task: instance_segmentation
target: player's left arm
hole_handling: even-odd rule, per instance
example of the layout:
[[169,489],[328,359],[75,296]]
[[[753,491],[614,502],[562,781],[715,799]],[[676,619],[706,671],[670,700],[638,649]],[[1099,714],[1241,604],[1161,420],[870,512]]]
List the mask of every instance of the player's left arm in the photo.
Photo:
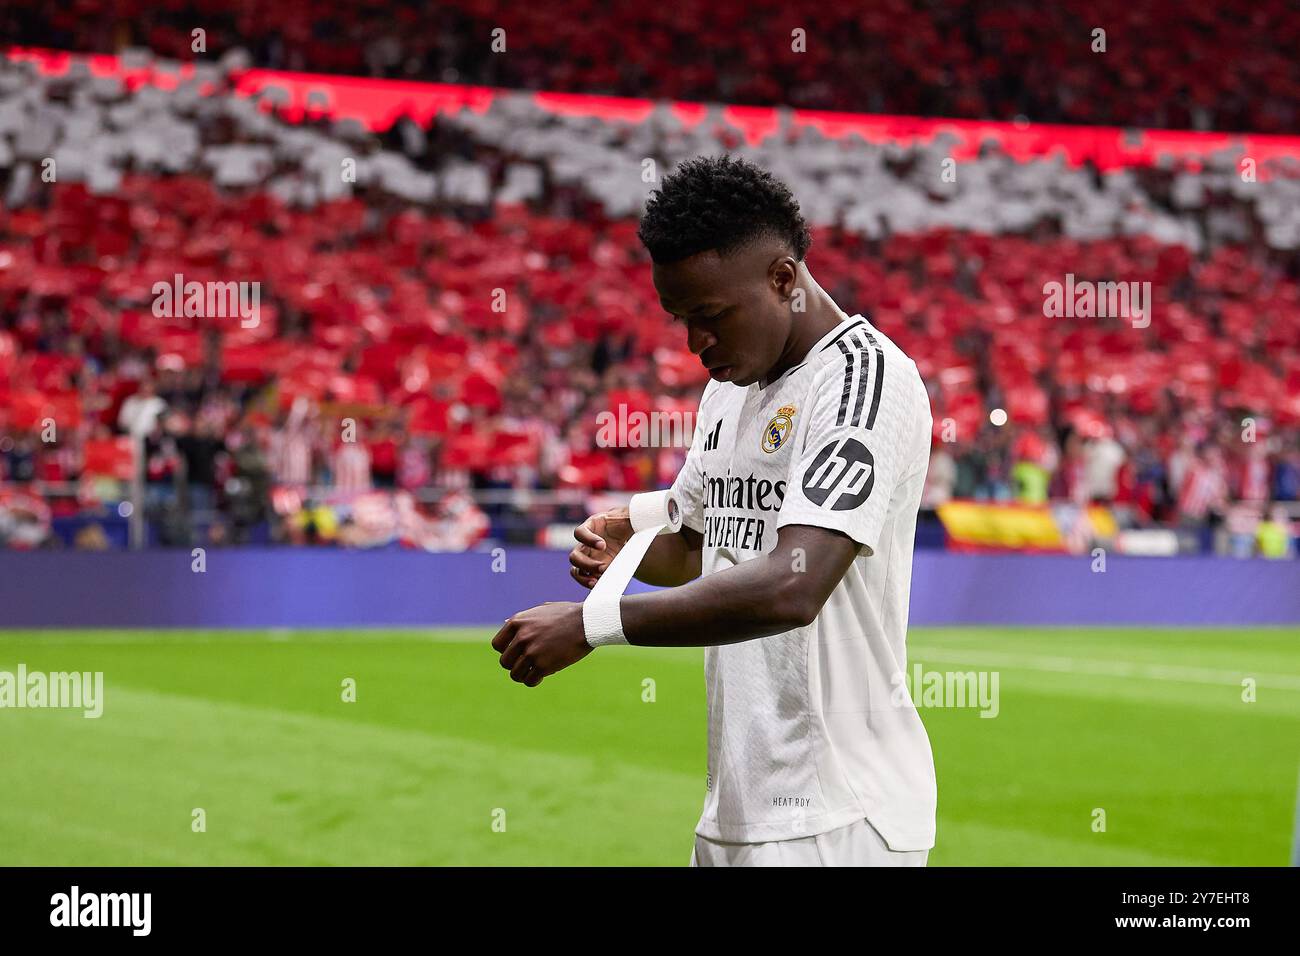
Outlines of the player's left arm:
[[805,525],[787,525],[779,530],[775,549],[758,557],[676,588],[651,593],[625,596],[621,602],[623,629],[630,644],[649,646],[706,646],[736,643],[781,633],[812,623],[859,553],[861,547],[847,535],[837,530]]
[[[802,525],[787,525],[779,530],[776,547],[761,556],[680,586],[650,593],[623,596],[620,603],[622,625],[629,644],[647,646],[702,646],[728,644],[782,633],[811,623],[859,553],[859,545],[839,530]],[[581,603],[553,602],[525,610],[508,619],[491,643],[514,680],[534,687],[546,676],[576,662],[592,650],[585,638]]]

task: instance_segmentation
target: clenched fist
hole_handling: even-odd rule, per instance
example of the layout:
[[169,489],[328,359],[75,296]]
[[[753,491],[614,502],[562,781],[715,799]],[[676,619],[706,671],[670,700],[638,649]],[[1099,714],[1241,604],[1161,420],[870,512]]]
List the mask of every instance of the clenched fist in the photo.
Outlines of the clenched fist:
[[592,651],[585,637],[581,604],[569,602],[549,602],[512,615],[491,641],[494,650],[501,654],[500,661],[502,667],[510,671],[510,679],[534,688],[546,677],[580,660]]

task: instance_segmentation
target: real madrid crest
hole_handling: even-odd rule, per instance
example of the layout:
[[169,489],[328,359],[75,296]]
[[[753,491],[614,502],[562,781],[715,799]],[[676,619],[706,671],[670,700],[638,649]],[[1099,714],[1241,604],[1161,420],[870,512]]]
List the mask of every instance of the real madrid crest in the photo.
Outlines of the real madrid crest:
[[762,450],[767,453],[772,453],[778,450],[785,442],[793,426],[792,419],[797,410],[795,405],[787,405],[781,407],[776,415],[769,422],[764,431],[762,441]]

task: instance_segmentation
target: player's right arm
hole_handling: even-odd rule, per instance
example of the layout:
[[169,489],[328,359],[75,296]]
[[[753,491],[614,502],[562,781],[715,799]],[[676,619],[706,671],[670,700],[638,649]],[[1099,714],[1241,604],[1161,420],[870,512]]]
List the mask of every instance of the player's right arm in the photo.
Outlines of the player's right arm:
[[[590,590],[633,533],[627,507],[621,507],[590,517],[575,530],[574,536],[579,543],[570,554],[571,574],[577,582]],[[660,535],[655,538],[644,557],[636,574],[637,579],[645,583],[662,587],[676,587],[699,577],[701,570],[703,535],[684,525],[677,533]]]

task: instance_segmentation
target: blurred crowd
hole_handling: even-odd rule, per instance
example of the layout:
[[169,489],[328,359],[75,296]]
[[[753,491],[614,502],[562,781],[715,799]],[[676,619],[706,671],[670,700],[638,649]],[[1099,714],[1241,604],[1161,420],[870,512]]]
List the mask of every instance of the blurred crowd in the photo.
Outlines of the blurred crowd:
[[933,448],[922,507],[932,511],[955,499],[1038,505],[1064,500],[1080,506],[1107,505],[1125,528],[1165,526],[1209,535],[1222,531],[1235,554],[1290,557],[1293,515],[1300,493],[1300,450],[1294,441],[1270,441],[1267,435],[1244,443],[1240,429],[1223,419],[1189,430],[1183,422],[1123,416],[1114,425],[1060,434],[1051,429],[985,430],[975,442],[956,448],[940,443]]
[[[647,147],[664,162],[709,145],[676,129],[660,147],[596,124],[556,124],[507,101],[480,116],[439,118],[426,130],[404,121],[379,136],[318,122],[290,127],[242,98],[125,90],[84,74],[58,79],[0,72],[0,472],[0,537],[31,546],[33,525],[75,521],[66,536],[83,548],[111,544],[94,515],[129,519],[134,455],[143,455],[142,498],[150,534],[163,544],[277,541],[463,548],[491,535],[532,542],[544,524],[586,514],[583,501],[557,512],[539,493],[633,491],[671,482],[686,450],[682,445],[606,447],[599,439],[601,413],[692,414],[706,376],[658,305],[628,203],[648,190],[639,158]],[[1234,166],[1109,172],[1012,161],[992,153],[960,166],[955,184],[928,177],[929,150],[808,143],[737,149],[789,179],[815,228],[809,263],[819,282],[849,311],[863,311],[916,359],[932,393],[936,443],[926,507],[950,500],[1110,502],[1132,527],[1271,527],[1300,495],[1300,255],[1295,181],[1279,175],[1245,190]],[[1152,283],[1149,318],[1049,316],[1043,289],[1067,276]],[[256,320],[160,307],[156,284],[184,281],[258,283]],[[53,184],[40,177],[43,157],[53,156],[61,173]],[[336,178],[344,159],[355,160],[355,181]],[[855,192],[853,170],[872,182]]]
[[[1245,9],[1228,4],[1070,0],[1046,5],[1025,0],[959,4],[916,0],[827,0],[809,5],[764,0],[730,3],[684,0],[667,6],[615,0],[495,4],[481,0],[447,0],[438,4],[287,0],[272,4],[248,0],[82,0],[72,5],[13,0],[0,9],[0,33],[15,43],[106,54],[138,46],[184,61],[245,47],[258,66],[507,87],[880,113],[1136,126],[1293,133],[1300,125],[1300,19],[1291,0],[1256,0]],[[202,53],[196,52],[195,30],[202,30]]]

